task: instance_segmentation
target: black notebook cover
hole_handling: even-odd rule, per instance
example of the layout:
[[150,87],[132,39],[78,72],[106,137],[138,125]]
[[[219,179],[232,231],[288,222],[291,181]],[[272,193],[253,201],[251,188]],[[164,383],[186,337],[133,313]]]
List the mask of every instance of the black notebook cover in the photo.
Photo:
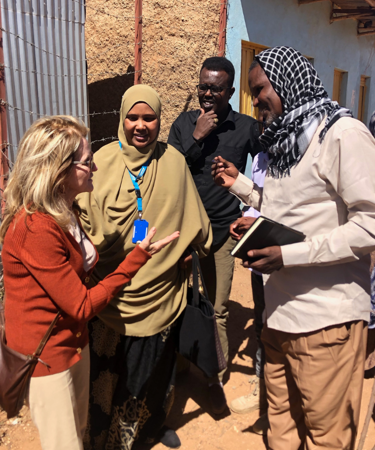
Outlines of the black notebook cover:
[[231,253],[231,255],[248,261],[254,261],[256,260],[248,257],[247,252],[251,250],[264,248],[277,245],[278,246],[286,245],[304,241],[306,236],[302,233],[265,217],[259,216],[253,224],[237,244]]

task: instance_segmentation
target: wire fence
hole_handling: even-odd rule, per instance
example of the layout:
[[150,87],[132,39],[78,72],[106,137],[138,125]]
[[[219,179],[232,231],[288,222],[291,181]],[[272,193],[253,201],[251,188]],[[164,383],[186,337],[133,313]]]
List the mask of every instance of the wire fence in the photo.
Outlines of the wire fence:
[[[54,105],[54,113],[78,116],[90,125],[91,133],[91,143],[94,150],[117,138],[117,131],[121,98],[126,89],[133,84],[134,77],[139,71],[134,70],[135,22],[134,4],[124,0],[107,3],[104,7],[99,0],[69,0],[66,7],[42,8],[34,11],[30,5],[14,3],[9,0],[1,0],[1,14],[13,14],[19,18],[34,16],[41,20],[46,29],[36,30],[18,27],[10,22],[1,24],[0,30],[5,38],[13,40],[13,45],[19,45],[21,52],[33,54],[43,62],[32,67],[20,64],[21,58],[6,58],[0,66],[0,71],[5,81],[6,91],[16,95],[0,98],[0,108],[7,113],[9,127],[10,112],[19,113],[22,118],[15,125],[19,138],[34,120],[47,114],[45,94],[40,88],[40,97],[26,104],[33,106],[27,107],[22,95],[17,97],[13,80],[17,77],[24,85],[31,86],[37,82],[44,86],[53,84],[57,90],[62,91],[67,83],[75,89],[74,83],[81,78],[88,93],[88,111],[79,113],[75,102],[69,103],[60,92],[61,102]],[[200,0],[184,2],[143,0],[143,13],[141,17],[143,32],[142,52],[143,56],[142,81],[154,87],[163,99],[163,125],[160,139],[166,140],[169,127],[181,111],[189,109],[194,103],[199,70],[205,57],[217,55],[219,43],[219,17],[222,0]],[[54,23],[57,32],[64,33],[64,26],[85,23],[85,35],[86,49],[82,55],[79,51],[67,54],[63,46],[51,48],[48,36]],[[2,143],[3,166],[5,160],[8,168],[2,167],[0,179],[6,179],[16,159],[18,142],[9,138]],[[76,10],[84,4],[86,17],[80,17]]]
[[[136,17],[133,3],[126,0],[115,0],[104,5],[100,0],[46,0],[42,3],[1,0],[1,17],[0,30],[4,41],[11,41],[12,53],[4,54],[4,60],[0,67],[0,112],[8,119],[0,121],[3,126],[0,144],[0,199],[3,200],[3,192],[17,156],[19,140],[33,121],[46,115],[55,114],[67,114],[82,118],[91,128],[91,144],[94,151],[116,139],[122,94],[134,83],[134,76],[140,72],[134,69],[135,23]],[[165,140],[170,125],[182,110],[189,108],[193,102],[199,69],[204,59],[217,54],[219,43],[219,24],[220,0],[199,0],[186,2],[143,0],[143,14],[141,18],[143,29],[143,63],[142,72],[143,82],[151,85],[159,92],[163,101],[163,126],[160,138]],[[80,25],[84,31],[84,52],[75,44],[80,38]],[[0,303],[3,299],[2,267],[0,257]],[[35,87],[37,94],[34,99],[27,87]],[[72,34],[71,41],[63,42],[63,36]],[[85,90],[68,96],[67,90]],[[7,121],[8,133],[4,132],[4,125]],[[38,22],[38,28],[32,23],[33,19]],[[50,91],[56,91],[54,96],[50,95]],[[84,15],[80,9],[84,5]],[[20,93],[19,85],[24,88]]]

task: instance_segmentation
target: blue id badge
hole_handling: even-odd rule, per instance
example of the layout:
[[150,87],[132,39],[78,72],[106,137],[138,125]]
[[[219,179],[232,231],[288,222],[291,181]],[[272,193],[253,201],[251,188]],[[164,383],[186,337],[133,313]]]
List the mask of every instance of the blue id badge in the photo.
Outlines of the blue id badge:
[[140,242],[147,236],[149,223],[146,220],[138,219],[134,221],[132,243],[135,244]]

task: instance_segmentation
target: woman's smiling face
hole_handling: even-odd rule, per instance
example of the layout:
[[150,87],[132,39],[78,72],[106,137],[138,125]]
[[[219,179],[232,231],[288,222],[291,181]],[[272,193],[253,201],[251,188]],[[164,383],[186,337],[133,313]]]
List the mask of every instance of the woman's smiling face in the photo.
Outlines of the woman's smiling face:
[[155,113],[150,106],[145,103],[136,103],[129,111],[126,116],[124,123],[124,128],[125,134],[128,144],[140,149],[147,147],[150,144],[157,138],[159,130],[159,121]]

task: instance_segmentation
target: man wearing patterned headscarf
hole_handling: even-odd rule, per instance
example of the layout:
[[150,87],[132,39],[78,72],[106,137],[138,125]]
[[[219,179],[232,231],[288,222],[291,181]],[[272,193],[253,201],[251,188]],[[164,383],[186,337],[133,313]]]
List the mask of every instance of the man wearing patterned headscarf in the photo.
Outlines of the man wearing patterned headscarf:
[[324,449],[354,449],[359,418],[367,328],[370,308],[369,253],[375,249],[375,140],[364,125],[353,118],[351,112],[330,100],[314,68],[298,51],[287,47],[277,47],[260,52],[249,71],[249,86],[265,128],[260,140],[270,159],[263,189],[238,172],[233,164],[219,157],[212,171],[216,183],[227,188],[246,203],[261,211],[262,215],[306,234],[305,242],[250,251],[248,255],[257,261],[246,265],[263,273],[266,309],[266,320],[262,336],[266,352],[265,378],[268,395],[270,428],[268,432],[269,448],[273,450]]

